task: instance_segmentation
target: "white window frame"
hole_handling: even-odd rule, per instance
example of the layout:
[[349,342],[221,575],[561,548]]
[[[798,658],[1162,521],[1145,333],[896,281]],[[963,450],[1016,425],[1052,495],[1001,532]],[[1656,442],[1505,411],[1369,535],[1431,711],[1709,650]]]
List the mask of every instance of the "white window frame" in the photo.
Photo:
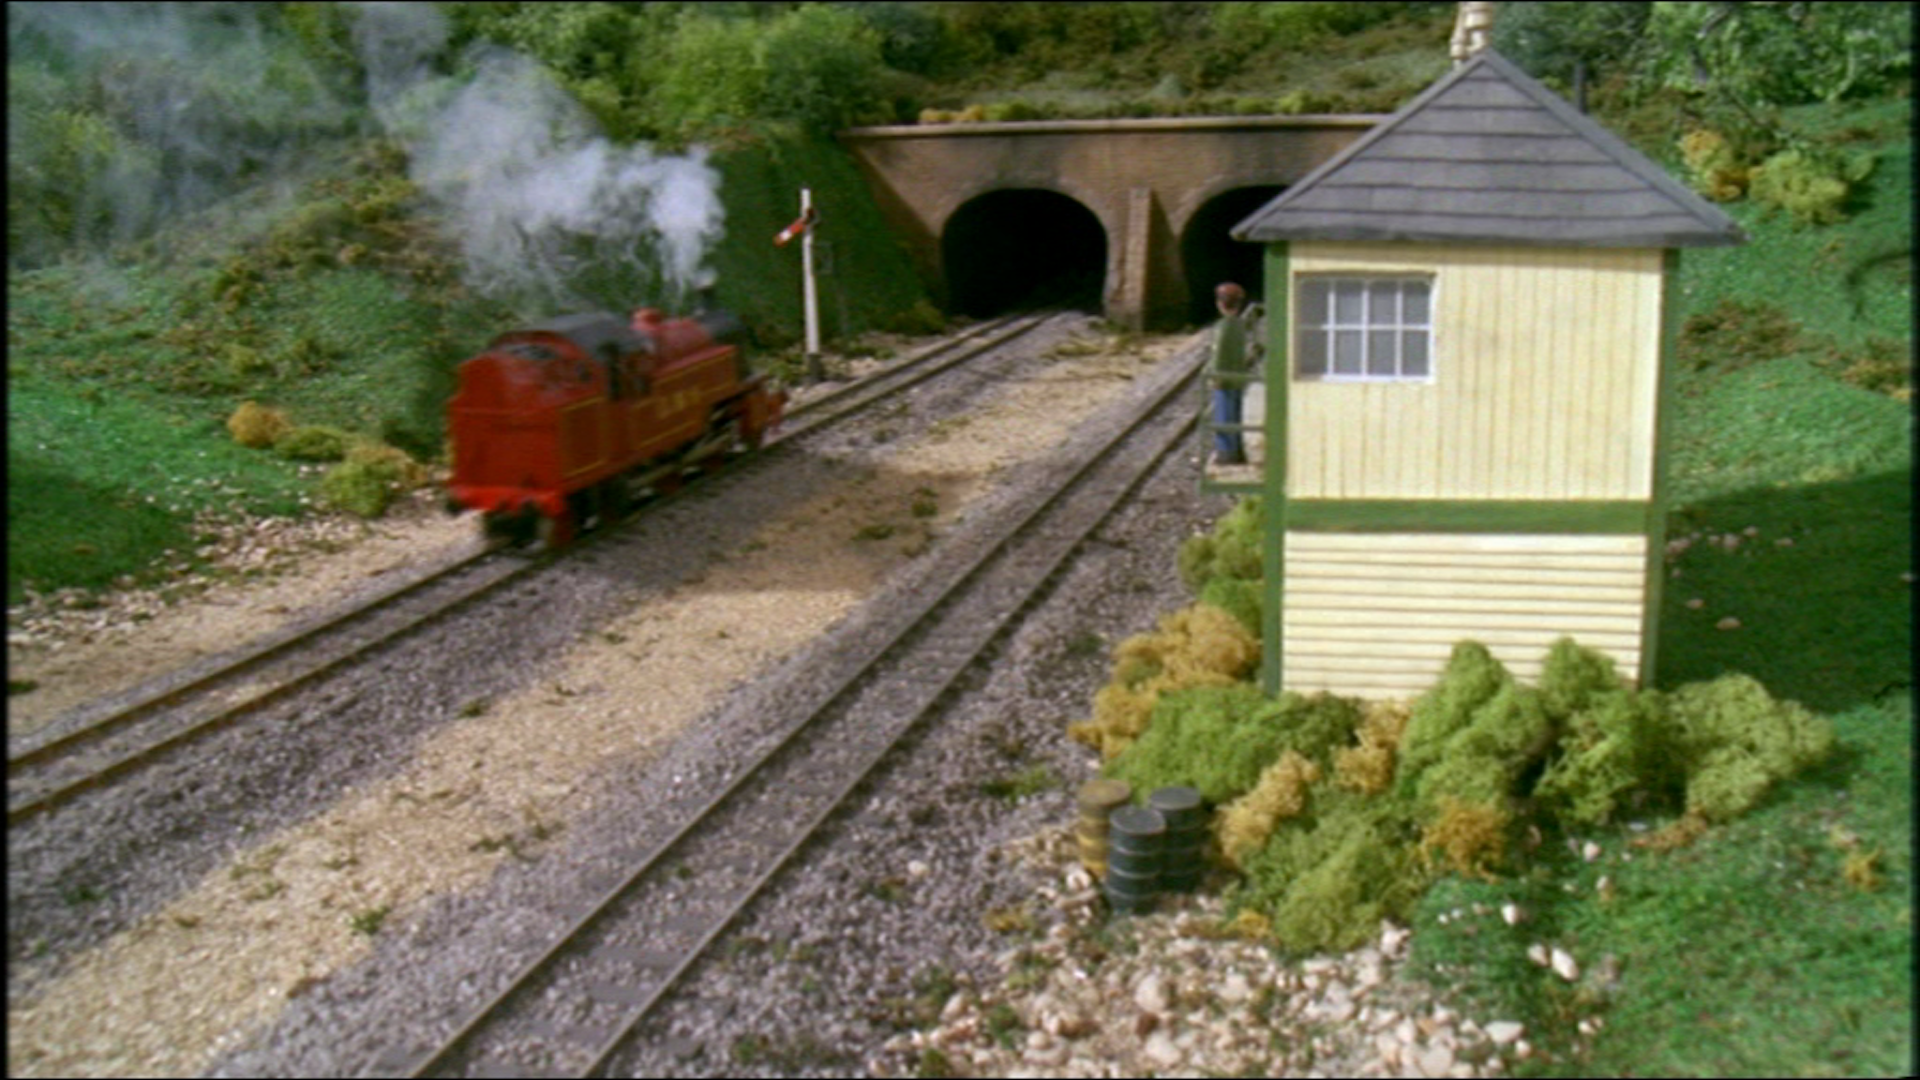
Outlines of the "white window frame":
[[[1323,382],[1433,382],[1435,369],[1434,320],[1435,276],[1427,273],[1313,273],[1295,277],[1293,373],[1295,380]],[[1410,294],[1406,286],[1420,287]]]

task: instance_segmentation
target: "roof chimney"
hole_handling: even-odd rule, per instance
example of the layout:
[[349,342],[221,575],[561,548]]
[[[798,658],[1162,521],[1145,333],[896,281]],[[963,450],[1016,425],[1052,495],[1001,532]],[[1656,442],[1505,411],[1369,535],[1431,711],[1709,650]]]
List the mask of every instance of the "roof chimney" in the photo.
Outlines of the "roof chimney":
[[1456,66],[1464,63],[1488,47],[1493,19],[1494,4],[1490,2],[1460,2],[1458,6],[1454,31],[1451,40],[1451,56]]

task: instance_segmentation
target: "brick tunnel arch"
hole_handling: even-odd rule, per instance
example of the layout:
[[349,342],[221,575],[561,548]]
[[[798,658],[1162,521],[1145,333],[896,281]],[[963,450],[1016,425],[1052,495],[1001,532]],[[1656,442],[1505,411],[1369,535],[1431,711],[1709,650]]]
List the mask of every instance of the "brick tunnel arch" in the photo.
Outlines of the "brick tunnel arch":
[[1217,317],[1212,293],[1218,283],[1231,280],[1245,287],[1250,298],[1257,300],[1263,295],[1264,271],[1264,245],[1232,240],[1229,230],[1284,191],[1285,185],[1257,185],[1227,190],[1209,199],[1191,216],[1181,240],[1181,258],[1189,293],[1185,312],[1190,323],[1203,326]]
[[1068,196],[1042,189],[1002,189],[983,194],[961,205],[947,220],[940,245],[949,313],[985,317],[1023,306],[1065,306],[1100,312],[1108,258],[1107,232],[1092,211]]

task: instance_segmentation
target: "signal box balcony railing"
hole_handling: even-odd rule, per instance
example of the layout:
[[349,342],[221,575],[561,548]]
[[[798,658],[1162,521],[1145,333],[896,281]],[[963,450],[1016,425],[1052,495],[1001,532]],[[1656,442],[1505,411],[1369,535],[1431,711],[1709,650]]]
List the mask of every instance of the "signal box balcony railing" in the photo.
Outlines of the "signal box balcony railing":
[[[1201,420],[1197,426],[1203,465],[1201,492],[1249,495],[1262,493],[1265,474],[1265,442],[1266,386],[1258,371],[1230,374],[1219,374],[1209,370],[1203,382]],[[1214,387],[1232,387],[1237,384],[1242,391],[1240,423],[1222,423],[1216,416]],[[1221,460],[1217,452],[1217,436],[1239,435],[1244,461],[1236,463]]]

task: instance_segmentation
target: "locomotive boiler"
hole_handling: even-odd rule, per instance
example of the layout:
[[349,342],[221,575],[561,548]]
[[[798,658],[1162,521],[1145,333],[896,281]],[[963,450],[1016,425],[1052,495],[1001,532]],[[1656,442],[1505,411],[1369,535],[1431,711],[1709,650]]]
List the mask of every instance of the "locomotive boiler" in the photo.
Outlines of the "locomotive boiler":
[[668,491],[689,474],[735,452],[756,448],[781,418],[787,395],[749,367],[744,350],[745,328],[735,316],[719,310],[673,319],[656,309],[642,308],[628,319],[602,312],[572,315],[501,335],[458,369],[458,388],[447,409],[453,464],[447,490],[449,511],[478,510],[488,533],[524,543],[537,538],[554,548],[565,544],[582,528],[623,515],[632,498],[646,490]]

